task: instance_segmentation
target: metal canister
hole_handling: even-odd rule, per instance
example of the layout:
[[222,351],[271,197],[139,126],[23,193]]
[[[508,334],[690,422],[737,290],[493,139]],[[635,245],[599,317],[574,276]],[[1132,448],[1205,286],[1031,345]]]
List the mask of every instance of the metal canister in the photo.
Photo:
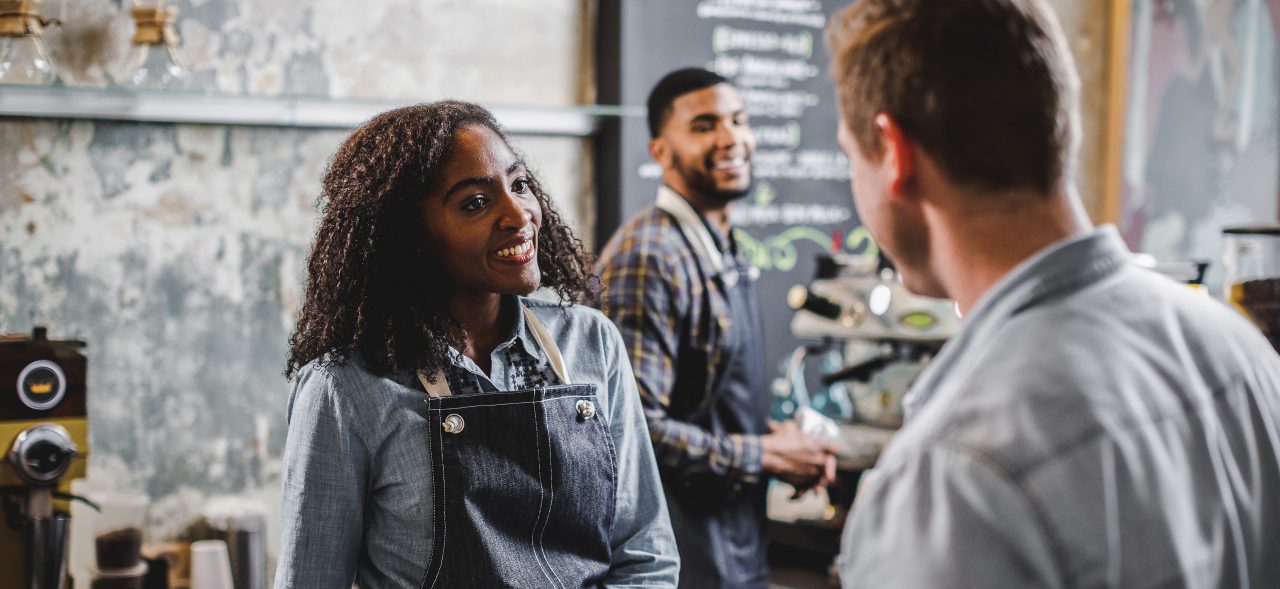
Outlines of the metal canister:
[[266,589],[266,572],[265,521],[260,514],[231,517],[227,522],[226,539],[232,571],[233,582],[235,589]]

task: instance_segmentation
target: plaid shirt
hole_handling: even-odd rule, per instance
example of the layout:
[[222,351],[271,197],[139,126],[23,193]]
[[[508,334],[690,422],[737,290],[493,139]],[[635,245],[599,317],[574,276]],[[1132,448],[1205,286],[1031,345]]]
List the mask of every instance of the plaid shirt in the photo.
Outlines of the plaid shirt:
[[[710,279],[710,261],[698,259],[674,218],[660,208],[652,207],[636,215],[613,236],[599,259],[603,285],[602,310],[619,328],[632,363],[657,459],[667,478],[673,475],[687,484],[710,476],[732,484],[761,481],[761,450],[758,436],[728,431],[712,431],[696,423],[705,413],[724,374],[723,345],[729,325],[729,300],[717,281]],[[718,231],[709,230],[723,253],[727,246]],[[733,266],[732,252],[725,252],[726,263]]]

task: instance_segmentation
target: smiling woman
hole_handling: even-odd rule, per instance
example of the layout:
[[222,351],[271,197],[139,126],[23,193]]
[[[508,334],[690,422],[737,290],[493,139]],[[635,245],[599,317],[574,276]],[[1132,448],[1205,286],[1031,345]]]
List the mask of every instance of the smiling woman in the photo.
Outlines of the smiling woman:
[[[588,261],[580,242],[560,218],[533,175],[523,169],[506,169],[517,161],[492,114],[477,105],[459,102],[441,102],[401,108],[379,115],[355,131],[336,152],[323,180],[322,216],[309,258],[305,302],[290,344],[289,377],[306,364],[330,354],[338,361],[357,351],[370,370],[382,374],[398,368],[415,367],[434,373],[443,366],[448,347],[460,348],[465,343],[459,318],[451,314],[446,300],[454,291],[449,279],[462,279],[449,273],[450,251],[432,252],[428,241],[458,242],[456,232],[440,230],[449,225],[440,218],[447,199],[461,218],[466,207],[484,208],[493,202],[495,190],[519,188],[525,192],[512,195],[535,203],[543,226],[536,227],[538,259],[531,271],[541,276],[541,283],[569,301],[592,297],[595,291]],[[506,158],[499,173],[476,173],[501,155]],[[516,294],[529,294],[538,284],[529,288]]]
[[[617,329],[597,311],[566,302],[595,295],[586,255],[488,111],[468,103],[440,102],[385,112],[355,131],[337,152],[323,180],[322,217],[310,255],[304,306],[292,342],[287,373],[294,379],[285,456],[282,546],[276,586],[347,589],[355,582],[362,587],[594,587],[602,584],[673,588],[678,570],[678,558],[634,379]],[[524,298],[541,285],[554,289],[566,303],[547,303]]]

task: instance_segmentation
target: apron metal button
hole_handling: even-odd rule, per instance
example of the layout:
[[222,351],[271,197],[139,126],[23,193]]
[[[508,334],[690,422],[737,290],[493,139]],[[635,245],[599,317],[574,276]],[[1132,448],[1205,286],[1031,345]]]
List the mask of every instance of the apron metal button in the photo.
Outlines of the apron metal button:
[[578,415],[584,419],[589,419],[593,418],[596,412],[595,406],[593,402],[585,399],[577,401],[576,408]]
[[442,427],[445,432],[455,434],[459,433],[465,428],[465,421],[459,414],[450,414],[443,419]]

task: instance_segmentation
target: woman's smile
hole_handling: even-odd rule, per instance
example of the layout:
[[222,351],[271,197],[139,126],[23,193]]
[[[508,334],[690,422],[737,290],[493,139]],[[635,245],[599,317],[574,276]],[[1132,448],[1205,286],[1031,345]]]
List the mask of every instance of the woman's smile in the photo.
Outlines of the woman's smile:
[[535,240],[531,234],[506,243],[493,254],[500,262],[519,265],[524,265],[536,258],[536,249]]

